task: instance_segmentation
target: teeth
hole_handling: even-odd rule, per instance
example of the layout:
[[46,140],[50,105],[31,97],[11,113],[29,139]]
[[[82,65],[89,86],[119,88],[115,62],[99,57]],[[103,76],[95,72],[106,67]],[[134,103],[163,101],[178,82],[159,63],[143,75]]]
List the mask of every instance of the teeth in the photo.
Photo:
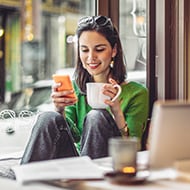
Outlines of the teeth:
[[93,67],[99,65],[98,63],[96,64],[88,64],[88,65]]

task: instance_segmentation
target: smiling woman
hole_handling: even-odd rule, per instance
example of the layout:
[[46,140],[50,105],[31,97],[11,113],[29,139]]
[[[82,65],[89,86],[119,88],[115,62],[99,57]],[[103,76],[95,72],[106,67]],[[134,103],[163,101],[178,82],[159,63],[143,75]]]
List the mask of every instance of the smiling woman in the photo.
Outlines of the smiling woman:
[[[41,114],[35,124],[30,138],[20,164],[25,164],[30,162],[77,156],[88,156],[94,159],[108,156],[108,141],[111,137],[122,136],[127,139],[130,136],[136,136],[140,141],[144,129],[148,114],[148,91],[142,84],[126,80],[126,67],[121,44],[118,32],[115,26],[111,23],[111,19],[104,16],[89,16],[79,21],[78,27],[76,31],[78,46],[78,55],[73,80],[73,86],[75,91],[76,97],[68,97],[73,91],[64,89],[58,90],[61,84],[57,83],[53,84],[51,96],[57,112],[45,112]],[[87,99],[88,94],[85,86],[90,82],[95,84],[100,83],[104,83],[102,89],[99,93],[106,95],[106,99],[103,100],[107,107],[103,109],[95,109],[89,105]],[[120,95],[113,99],[117,93]],[[121,88],[121,93],[117,92]],[[119,89],[115,87],[119,85]],[[141,147],[139,142],[139,148]]]
[[[105,38],[94,31],[90,32],[88,32],[88,37],[86,40],[86,33],[81,34],[79,42],[80,44],[80,50],[79,48],[80,54],[80,58],[84,68],[87,69],[88,72],[96,78],[96,80],[101,80],[97,78],[102,77],[100,76],[99,76],[102,72],[103,69],[105,73],[103,73],[106,79],[110,71],[110,67],[111,59],[115,59],[114,58],[117,52],[116,48],[112,48],[107,40],[105,40]],[[97,40],[98,38],[98,42]]]
[[[121,5],[122,9],[117,9],[106,11],[108,7],[113,7],[113,2],[117,4],[119,1],[106,1],[108,4],[102,12],[104,6],[101,1],[90,1],[86,0],[78,1],[49,1],[43,0],[41,10],[41,39],[34,41],[19,41],[20,15],[15,16],[10,12],[5,23],[9,23],[8,29],[11,39],[6,41],[6,45],[10,62],[5,63],[11,67],[6,69],[8,74],[7,79],[10,85],[10,92],[14,92],[20,89],[15,88],[27,87],[36,80],[46,79],[51,77],[59,68],[72,67],[76,64],[73,80],[73,84],[78,100],[65,98],[68,91],[57,92],[58,84],[53,86],[52,99],[57,112],[46,112],[41,114],[30,138],[22,160],[22,164],[37,160],[51,159],[70,156],[87,155],[93,158],[101,157],[107,155],[107,143],[109,138],[113,136],[136,136],[140,139],[142,135],[148,112],[148,92],[146,88],[138,83],[126,79],[126,66],[124,56],[131,57],[131,53],[137,53],[132,43],[128,46],[133,47],[125,52],[126,40],[123,31],[127,34],[133,29],[131,23],[126,27],[126,22],[120,24],[121,39],[124,48],[122,48],[117,29],[119,18],[115,19],[114,15],[119,15],[117,11],[120,10],[124,11],[122,18],[126,18],[126,12],[131,6],[135,7],[134,0],[121,1],[121,4],[127,2],[127,6]],[[86,82],[103,82],[105,85],[102,93],[109,97],[105,102],[108,108],[100,110],[95,110],[87,103],[86,90]],[[33,92],[31,96],[27,101],[28,108],[37,111],[39,107],[45,107],[44,111],[47,111],[46,106],[52,101],[44,102],[39,106],[38,93]],[[122,92],[114,101],[111,101],[118,91],[115,85],[121,86]],[[10,50],[14,47],[22,53],[14,57]],[[50,85],[45,93],[40,93],[45,100],[48,94],[52,90]],[[77,42],[80,48],[75,52],[73,48]],[[76,26],[78,38],[74,38]],[[110,15],[114,21],[110,18],[101,15]],[[54,142],[56,135],[61,137]],[[129,61],[127,69],[132,65]],[[16,68],[19,73],[12,72]],[[22,44],[12,43],[18,41]],[[12,135],[16,134],[14,129]],[[53,137],[45,139],[42,137],[51,137]],[[19,44],[22,47],[15,47]],[[19,70],[22,64],[22,71]],[[82,20],[78,17],[82,15]],[[52,135],[47,135],[47,131]],[[95,141],[98,137],[99,142]],[[19,61],[17,58],[23,58]],[[15,68],[15,59],[17,61]],[[96,7],[98,4],[101,8]],[[26,93],[30,94],[31,90]],[[65,104],[69,101],[69,105]],[[64,110],[62,114],[60,110]],[[96,10],[100,11],[95,13]]]

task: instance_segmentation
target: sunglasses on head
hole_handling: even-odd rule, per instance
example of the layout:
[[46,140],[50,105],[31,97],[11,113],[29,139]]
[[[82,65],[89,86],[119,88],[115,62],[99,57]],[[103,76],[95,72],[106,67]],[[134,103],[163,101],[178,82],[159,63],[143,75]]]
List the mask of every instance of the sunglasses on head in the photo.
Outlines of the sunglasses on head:
[[111,19],[105,16],[87,16],[89,17],[84,17],[80,19],[78,23],[78,27],[80,27],[88,25],[96,25],[100,27],[103,26],[110,27],[113,31],[113,25]]

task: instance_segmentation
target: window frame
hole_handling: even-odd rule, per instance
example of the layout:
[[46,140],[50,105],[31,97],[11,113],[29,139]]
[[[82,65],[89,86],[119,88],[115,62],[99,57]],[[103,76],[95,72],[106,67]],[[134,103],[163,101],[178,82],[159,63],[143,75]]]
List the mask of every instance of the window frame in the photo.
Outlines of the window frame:
[[[149,106],[150,114],[148,115],[151,115],[153,104],[154,102],[157,98],[157,86],[156,82],[157,82],[156,78],[155,59],[155,51],[156,53],[155,46],[155,20],[156,0],[146,0],[147,6],[147,51],[146,80],[146,85],[149,90]],[[119,29],[119,0],[96,0],[97,8],[97,10],[96,14],[99,15],[104,15],[110,17],[113,21],[118,29]]]

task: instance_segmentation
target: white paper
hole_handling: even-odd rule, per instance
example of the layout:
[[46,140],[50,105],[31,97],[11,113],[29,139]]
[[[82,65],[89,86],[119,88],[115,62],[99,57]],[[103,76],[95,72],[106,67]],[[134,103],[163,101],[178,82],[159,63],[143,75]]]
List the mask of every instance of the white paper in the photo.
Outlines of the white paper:
[[82,157],[75,157],[71,158],[57,159],[46,161],[35,162],[27,164],[15,166],[12,168],[15,173],[16,177],[16,180],[20,183],[24,183],[32,181],[39,181],[63,179],[67,180],[68,179],[98,179],[103,178],[104,172],[106,172],[102,169],[96,164],[89,158],[89,157],[86,156]]

